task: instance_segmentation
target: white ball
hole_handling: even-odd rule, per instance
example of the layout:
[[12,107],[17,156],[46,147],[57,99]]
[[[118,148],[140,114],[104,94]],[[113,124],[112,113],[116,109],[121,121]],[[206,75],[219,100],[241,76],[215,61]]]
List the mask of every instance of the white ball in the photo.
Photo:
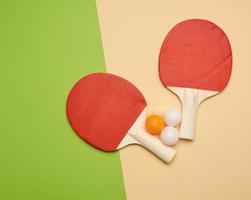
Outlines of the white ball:
[[164,112],[163,116],[164,122],[165,120],[166,125],[175,127],[176,126],[180,124],[181,120],[181,114],[177,109],[173,108],[171,109],[169,109]]
[[179,139],[178,130],[176,128],[172,127],[164,127],[166,128],[162,129],[160,136],[161,141],[165,144],[168,145],[173,145],[177,143]]

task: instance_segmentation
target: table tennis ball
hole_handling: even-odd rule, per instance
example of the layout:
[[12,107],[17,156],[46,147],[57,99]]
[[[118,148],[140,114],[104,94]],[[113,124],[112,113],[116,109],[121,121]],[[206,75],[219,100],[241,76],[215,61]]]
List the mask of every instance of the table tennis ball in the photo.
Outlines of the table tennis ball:
[[164,112],[163,116],[165,123],[169,126],[175,127],[176,126],[181,122],[181,114],[177,109],[173,108],[171,109],[169,109]]
[[173,145],[177,143],[179,139],[178,130],[176,128],[172,127],[164,127],[166,128],[162,129],[160,136],[161,141],[165,144],[168,145]]
[[154,134],[159,134],[161,131],[165,126],[164,120],[163,120],[161,116],[157,115],[149,115],[151,116],[147,117],[146,122],[146,129],[149,133]]

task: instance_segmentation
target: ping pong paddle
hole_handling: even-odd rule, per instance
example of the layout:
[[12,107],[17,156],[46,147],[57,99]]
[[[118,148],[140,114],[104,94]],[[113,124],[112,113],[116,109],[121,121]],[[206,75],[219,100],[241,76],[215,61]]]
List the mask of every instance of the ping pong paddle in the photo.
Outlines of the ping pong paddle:
[[159,60],[159,75],[163,85],[175,93],[180,99],[183,105],[182,123],[180,129],[180,138],[189,139],[194,139],[196,113],[199,105],[203,100],[222,91],[226,86],[230,78],[232,66],[232,53],[229,41],[223,30],[213,23],[209,21],[200,19],[190,19],[177,24],[170,31],[165,38],[160,51]]
[[140,144],[152,152],[164,161],[166,162],[170,162],[176,153],[173,149],[162,144],[160,140],[154,136],[146,132],[145,128],[146,108],[147,105],[144,97],[140,91],[130,82],[118,76],[106,73],[94,73],[86,76],[78,81],[70,91],[67,102],[67,117],[72,127],[79,136],[88,143],[98,149],[106,151],[115,151],[130,144]]

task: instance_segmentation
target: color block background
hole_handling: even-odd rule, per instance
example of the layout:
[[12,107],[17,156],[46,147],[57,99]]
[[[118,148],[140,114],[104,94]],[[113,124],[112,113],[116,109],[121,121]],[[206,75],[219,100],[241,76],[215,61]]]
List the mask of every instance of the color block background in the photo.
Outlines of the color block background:
[[75,82],[86,74],[95,71],[104,71],[105,67],[95,5],[95,0],[52,1],[46,0],[1,0],[0,5],[0,200],[46,200],[104,199],[111,200],[125,199],[125,195],[118,153],[103,153],[92,148],[84,142],[80,140],[70,127],[67,121],[65,111],[65,105],[68,92]]
[[231,42],[233,53],[233,70],[230,82],[226,89],[220,94],[203,102],[199,108],[196,131],[196,139],[192,142],[181,141],[175,148],[177,152],[176,158],[170,165],[166,165],[150,153],[135,145],[122,149],[120,153],[127,197],[130,200],[142,199],[147,200],[213,200],[234,200],[238,199],[247,200],[251,199],[251,133],[250,129],[251,99],[251,69],[250,65],[251,61],[250,51],[251,37],[251,29],[250,25],[251,15],[251,1],[243,0],[212,0],[208,1],[198,0],[128,0],[124,1],[112,0],[97,0],[97,6],[106,63],[108,71],[124,76],[138,86],[145,96],[149,106],[149,113],[161,113],[167,108],[174,107],[181,108],[178,98],[172,93],[162,86],[158,76],[158,61],[159,51],[163,40],[168,31],[176,24],[184,19],[195,18],[204,18],[212,21],[219,25],[227,34]]

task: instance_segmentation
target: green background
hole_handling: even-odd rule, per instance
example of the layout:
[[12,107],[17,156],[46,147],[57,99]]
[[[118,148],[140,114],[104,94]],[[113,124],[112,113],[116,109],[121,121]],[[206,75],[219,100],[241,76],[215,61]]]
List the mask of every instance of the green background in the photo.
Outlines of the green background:
[[62,200],[105,199],[125,199],[123,181],[118,153],[105,153],[94,149],[80,139],[72,130],[67,121],[65,110],[65,104],[68,92],[76,81],[86,74],[95,71],[105,71],[105,66],[96,10],[95,0],[73,0],[69,1],[57,0],[5,0],[0,0],[0,7],[0,146],[0,200],[21,200],[58,199]]

